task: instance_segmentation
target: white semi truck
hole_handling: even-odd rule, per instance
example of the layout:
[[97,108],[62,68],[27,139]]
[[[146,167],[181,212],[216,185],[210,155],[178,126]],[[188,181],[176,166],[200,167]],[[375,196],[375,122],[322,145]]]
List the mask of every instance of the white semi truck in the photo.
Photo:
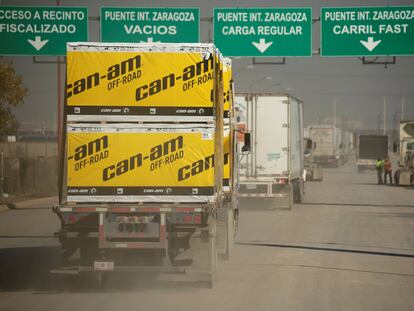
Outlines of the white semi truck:
[[306,177],[305,181],[322,181],[323,179],[323,171],[322,167],[318,164],[314,162],[314,153],[315,145],[311,139],[305,137],[304,140],[304,166],[306,173]]
[[304,185],[303,181],[304,165],[303,134],[303,102],[289,95],[283,94],[237,94],[235,101],[236,108],[240,113],[238,126],[241,131],[245,131],[250,139],[251,143],[244,146],[239,165],[239,197],[248,198],[263,198],[275,200],[275,207],[291,207],[293,202],[301,202],[304,194]]
[[358,140],[357,164],[358,172],[362,172],[367,169],[375,169],[377,159],[385,160],[388,156],[388,151],[389,137],[386,135],[359,135]]
[[343,140],[342,130],[332,125],[309,125],[306,130],[309,138],[313,141],[314,145],[314,162],[325,167],[338,167],[343,164],[344,160],[344,153],[343,149],[344,145]]

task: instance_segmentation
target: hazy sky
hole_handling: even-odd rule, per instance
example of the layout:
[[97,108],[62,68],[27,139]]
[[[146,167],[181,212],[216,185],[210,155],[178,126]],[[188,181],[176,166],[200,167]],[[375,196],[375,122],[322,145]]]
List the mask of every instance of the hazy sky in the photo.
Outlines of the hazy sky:
[[[362,65],[358,58],[323,58],[319,56],[308,58],[287,58],[286,65],[257,65],[250,69],[246,68],[253,63],[251,58],[234,59],[235,85],[236,92],[247,92],[253,83],[253,91],[267,90],[276,92],[286,90],[305,101],[305,124],[317,123],[320,117],[332,115],[333,101],[337,101],[337,115],[347,117],[351,124],[366,124],[372,128],[377,128],[378,112],[382,115],[384,95],[387,103],[388,127],[392,124],[392,114],[401,110],[402,97],[405,97],[406,119],[414,119],[414,57],[397,57],[397,65],[389,65],[387,69],[379,65]],[[321,6],[372,6],[395,5],[414,5],[414,1],[303,1],[294,0],[286,1],[220,1],[216,0],[192,1],[165,0],[153,1],[98,1],[94,0],[86,1],[60,0],[60,6],[88,6],[90,16],[99,17],[99,6],[174,7],[199,7],[201,17],[212,17],[213,7],[313,7],[313,18],[319,17],[319,11]],[[47,127],[54,127],[57,111],[57,66],[53,64],[34,64],[31,57],[6,57],[14,62],[17,73],[22,75],[25,85],[30,89],[24,105],[16,110],[16,114],[23,124],[34,124],[37,128],[42,124]],[[0,0],[1,5],[55,5],[57,1]],[[89,41],[99,41],[99,22],[93,19],[89,24]],[[212,25],[208,22],[201,22],[201,40],[206,43],[212,35]],[[314,24],[313,45],[315,51],[319,46],[319,22]],[[57,58],[40,57],[39,60],[52,60]],[[271,76],[272,80],[262,79],[267,76]],[[62,79],[64,74],[64,68],[62,64]]]

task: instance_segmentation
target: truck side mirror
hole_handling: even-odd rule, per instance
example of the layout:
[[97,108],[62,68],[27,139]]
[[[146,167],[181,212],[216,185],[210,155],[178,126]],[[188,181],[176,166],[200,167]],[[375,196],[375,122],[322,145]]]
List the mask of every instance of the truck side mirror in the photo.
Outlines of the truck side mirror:
[[245,132],[244,135],[244,144],[242,148],[242,152],[249,152],[251,149],[251,137],[250,133]]

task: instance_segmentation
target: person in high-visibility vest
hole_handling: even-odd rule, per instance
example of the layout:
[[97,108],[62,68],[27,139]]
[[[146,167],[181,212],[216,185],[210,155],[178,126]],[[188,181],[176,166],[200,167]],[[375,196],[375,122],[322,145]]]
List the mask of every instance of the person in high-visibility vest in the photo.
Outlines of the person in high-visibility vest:
[[393,182],[392,177],[392,168],[391,161],[388,159],[390,158],[386,158],[384,162],[384,183],[387,184],[387,175],[388,177],[389,175],[390,181],[391,186]]
[[378,180],[378,184],[383,184],[382,176],[384,165],[384,164],[383,160],[379,159],[377,159],[376,164],[377,176]]

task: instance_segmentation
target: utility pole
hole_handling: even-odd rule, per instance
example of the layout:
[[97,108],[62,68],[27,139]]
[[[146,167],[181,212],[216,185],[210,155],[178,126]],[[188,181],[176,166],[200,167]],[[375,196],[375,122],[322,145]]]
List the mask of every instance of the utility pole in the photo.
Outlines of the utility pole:
[[392,143],[394,147],[395,142],[395,138],[396,122],[396,113],[397,112],[393,113],[392,118]]
[[378,126],[377,133],[380,134],[380,130],[381,116],[379,112],[378,115]]
[[383,102],[383,132],[385,136],[386,134],[386,98],[384,95]]
[[401,105],[401,120],[403,121],[405,118],[405,98],[403,95]]

